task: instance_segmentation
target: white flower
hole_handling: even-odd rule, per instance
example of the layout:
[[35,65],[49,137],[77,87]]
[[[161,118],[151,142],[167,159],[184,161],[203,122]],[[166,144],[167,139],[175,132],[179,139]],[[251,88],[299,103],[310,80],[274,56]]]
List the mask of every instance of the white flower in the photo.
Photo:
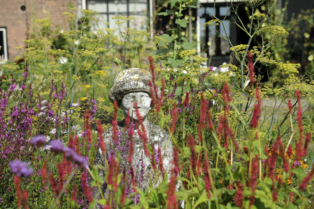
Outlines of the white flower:
[[72,103],[72,106],[76,107],[80,105],[77,103]]
[[306,160],[308,159],[304,159],[304,162],[308,161]]
[[40,110],[43,110],[47,107],[44,106],[40,108],[42,109]]
[[229,68],[227,67],[223,67],[225,68],[220,68],[220,71],[223,72],[228,72],[229,70]]
[[82,132],[79,132],[78,135],[78,137],[82,137]]
[[51,146],[52,145],[47,145],[45,146],[40,148],[41,151],[46,150],[50,150]]
[[49,142],[50,141],[50,137],[49,136],[45,136],[46,142]]
[[42,104],[44,104],[48,101],[46,100],[44,100],[43,99]]
[[187,71],[185,70],[182,71],[183,74],[187,74]]
[[65,130],[61,132],[64,134],[66,134],[68,132]]
[[52,129],[50,132],[51,134],[55,134],[56,132],[56,128]]
[[61,116],[65,116],[66,115],[64,111],[63,113],[62,111]]
[[68,60],[66,57],[59,57],[59,62],[62,64],[66,64]]
[[46,114],[44,112],[40,112],[39,114],[38,112],[38,116],[41,116]]
[[64,30],[61,30],[58,32],[63,33],[64,33]]
[[217,104],[216,103],[216,101],[214,100],[212,100],[213,105]]
[[74,43],[75,45],[79,45],[80,41],[79,40],[75,40]]

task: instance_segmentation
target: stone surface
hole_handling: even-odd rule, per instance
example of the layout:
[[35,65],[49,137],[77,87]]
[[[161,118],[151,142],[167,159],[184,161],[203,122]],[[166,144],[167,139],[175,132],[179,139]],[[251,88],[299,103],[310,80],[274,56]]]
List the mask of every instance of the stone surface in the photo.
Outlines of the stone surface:
[[[163,161],[163,167],[170,177],[170,172],[172,167],[173,153],[172,143],[167,132],[156,125],[148,121],[146,116],[151,108],[151,102],[150,89],[148,84],[151,78],[149,72],[141,69],[134,68],[123,71],[117,75],[112,88],[110,91],[110,98],[112,101],[119,100],[120,107],[123,111],[126,119],[128,112],[131,120],[130,125],[135,128],[132,140],[134,143],[134,151],[132,157],[132,165],[127,161],[130,154],[130,141],[129,134],[130,128],[126,131],[125,126],[125,121],[118,122],[118,137],[114,142],[113,137],[113,127],[109,128],[103,135],[106,148],[106,153],[102,153],[100,148],[97,149],[97,153],[95,159],[95,165],[103,165],[107,170],[99,170],[100,175],[104,178],[106,173],[108,173],[106,161],[110,161],[111,158],[116,156],[120,153],[121,159],[119,167],[119,171],[121,174],[125,169],[127,176],[127,182],[126,195],[127,195],[133,192],[133,187],[130,179],[131,175],[131,166],[134,170],[136,184],[141,190],[146,190],[151,181],[153,186],[157,186],[162,178],[161,172],[158,169],[159,158],[158,153],[158,148],[160,148]],[[145,128],[148,139],[148,144],[152,147],[154,147],[154,158],[156,162],[157,171],[153,169],[152,160],[152,156],[146,156],[144,150],[143,139],[139,135],[137,127],[135,124],[139,122],[136,113],[136,109],[136,107],[143,118],[143,125]],[[102,185],[105,198],[109,195],[106,185]],[[94,189],[94,195],[97,200],[100,196],[98,189]],[[134,197],[134,202],[139,197]],[[143,130],[140,125],[141,133]]]

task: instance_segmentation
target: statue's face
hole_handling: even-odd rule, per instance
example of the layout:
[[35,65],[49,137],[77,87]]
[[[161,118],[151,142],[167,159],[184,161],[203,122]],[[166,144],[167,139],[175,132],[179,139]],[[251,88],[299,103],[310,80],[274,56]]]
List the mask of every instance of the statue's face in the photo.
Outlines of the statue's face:
[[130,117],[136,120],[138,119],[136,113],[136,111],[134,103],[137,103],[137,107],[140,114],[143,118],[145,118],[151,108],[151,102],[152,100],[148,93],[142,92],[133,92],[128,94],[127,94],[123,97],[120,108],[124,111],[125,116],[129,113]]

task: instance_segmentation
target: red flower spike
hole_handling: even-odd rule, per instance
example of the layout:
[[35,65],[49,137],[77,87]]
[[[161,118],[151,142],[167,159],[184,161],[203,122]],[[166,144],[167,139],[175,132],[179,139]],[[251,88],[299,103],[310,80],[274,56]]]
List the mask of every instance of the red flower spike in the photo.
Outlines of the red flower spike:
[[73,149],[75,149],[75,143],[73,138],[71,134],[69,138],[68,147],[69,147]]
[[71,200],[74,201],[76,201],[76,185],[74,185],[73,192],[71,196]]
[[307,188],[306,187],[310,181],[313,177],[314,173],[314,168],[313,166],[309,174],[304,178],[299,186],[299,190],[303,190]]
[[307,153],[308,147],[308,145],[311,139],[311,135],[312,134],[308,133],[306,135],[304,148],[303,151],[303,157],[305,157]]
[[118,131],[117,116],[118,106],[117,101],[114,101],[114,111],[112,123],[112,136],[113,142],[117,143],[116,142],[118,138]]
[[274,144],[272,149],[272,153],[270,157],[269,155],[267,160],[269,164],[269,174],[268,174],[270,178],[274,181],[275,175],[275,169],[278,155],[278,151],[280,144],[281,140],[281,136],[279,134],[278,137]]
[[87,139],[86,137],[88,143],[91,144],[92,142],[92,134],[91,127],[89,122],[90,114],[88,109],[85,114],[85,127],[86,135]]
[[175,127],[177,120],[177,105],[175,102],[174,105],[172,113],[172,117],[173,119],[172,120],[171,133],[174,133],[175,129]]
[[91,192],[87,182],[87,176],[86,172],[83,172],[81,175],[81,182],[83,186],[83,190],[85,195],[87,198],[90,204],[91,202],[92,204],[93,200],[92,192]]
[[105,155],[106,151],[105,144],[103,138],[103,129],[101,124],[100,121],[97,121],[97,128],[98,134],[99,146],[101,150],[103,155]]
[[158,146],[158,151],[159,165],[159,170],[161,171],[162,175],[163,177],[164,175],[163,160],[163,158],[161,152],[161,148],[159,147]]
[[52,172],[49,177],[49,180],[53,191],[55,195],[57,195],[59,191],[58,186],[54,178]]
[[253,55],[249,50],[247,57],[248,62],[249,74],[249,78],[251,81],[253,85],[255,82],[254,74],[255,76],[254,68]]
[[156,161],[154,155],[155,157],[155,149],[152,149],[153,154],[152,152],[151,163],[152,165],[155,172],[157,170]]
[[136,183],[134,177],[134,170],[132,166],[131,167],[131,179],[133,187],[134,192],[136,193],[137,192],[136,187]]
[[293,154],[292,150],[292,146],[290,144],[287,150],[287,154],[290,159],[292,158],[292,154]]
[[21,182],[20,177],[16,176],[14,176],[14,187],[16,192],[17,198],[17,202],[18,208],[21,208],[22,204],[22,196],[21,185],[20,187]]
[[209,127],[211,131],[213,131],[213,127],[211,115],[211,111],[209,109],[207,113],[208,121],[208,127]]
[[256,154],[255,158],[252,159],[251,177],[249,181],[249,186],[251,189],[253,194],[254,194],[257,186],[257,184],[256,180],[258,176],[258,157]]
[[168,201],[167,202],[167,207],[165,208],[170,209],[178,209],[179,207],[178,208],[177,198],[175,194],[176,189],[176,185],[177,177],[174,175],[172,175],[170,179],[170,181],[168,185],[167,196]]
[[251,128],[257,128],[258,126],[258,121],[261,114],[261,101],[259,93],[259,90],[257,86],[256,91],[256,98],[258,102],[254,107],[253,116],[251,122]]
[[293,105],[292,104],[290,99],[289,98],[288,103],[289,113],[292,114]]
[[202,138],[202,134],[198,123],[197,126],[198,134],[198,138],[199,146],[200,144],[203,140]]
[[186,92],[186,96],[184,102],[183,101],[183,105],[186,109],[189,105],[189,92]]
[[151,81],[149,81],[148,85],[149,85],[151,97],[152,97],[152,106],[155,107],[157,103],[156,100],[156,98],[154,92],[154,88],[151,86],[153,85]]
[[80,147],[78,139],[78,136],[75,136],[74,140],[76,148],[76,153],[79,155],[81,155],[79,147]]
[[47,161],[45,161],[41,171],[42,179],[43,188],[46,190],[47,190],[46,184],[47,172],[46,167]]
[[191,151],[191,159],[190,157],[191,165],[194,172],[196,170],[197,162],[197,156],[195,150],[195,142],[192,135],[190,134],[189,134],[187,142],[188,147],[190,147]]
[[235,195],[235,204],[240,208],[242,208],[243,198],[244,200],[243,194],[244,188],[243,184],[239,183],[238,182],[238,186],[237,184],[238,188],[237,191]]
[[24,208],[26,209],[29,209],[28,202],[27,204],[28,196],[28,191],[26,190],[23,191],[23,195],[24,201],[23,200],[24,204]]
[[275,186],[275,182],[273,182],[272,189],[272,196],[274,203],[277,199],[278,194],[276,189]]
[[230,94],[229,87],[227,83],[224,83],[224,91],[226,96],[227,102],[231,102],[232,100],[230,96]]
[[203,165],[204,175],[205,184],[205,188],[207,195],[208,199],[212,198],[211,197],[210,192],[211,185],[210,178],[208,171],[209,173],[209,165],[208,160],[206,155]]

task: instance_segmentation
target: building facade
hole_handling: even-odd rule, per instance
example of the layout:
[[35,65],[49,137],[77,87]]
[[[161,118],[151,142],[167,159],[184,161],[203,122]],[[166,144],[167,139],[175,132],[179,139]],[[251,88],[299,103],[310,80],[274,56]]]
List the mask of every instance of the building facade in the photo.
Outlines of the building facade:
[[45,18],[49,17],[52,22],[62,28],[66,28],[66,17],[61,13],[68,11],[69,3],[76,7],[78,4],[78,0],[0,0],[0,47],[1,45],[0,54],[0,63],[2,63],[9,59],[9,60],[13,61],[16,56],[21,56],[24,50],[22,49],[17,49],[15,47],[24,46],[23,40],[29,39],[29,35],[35,18]]

